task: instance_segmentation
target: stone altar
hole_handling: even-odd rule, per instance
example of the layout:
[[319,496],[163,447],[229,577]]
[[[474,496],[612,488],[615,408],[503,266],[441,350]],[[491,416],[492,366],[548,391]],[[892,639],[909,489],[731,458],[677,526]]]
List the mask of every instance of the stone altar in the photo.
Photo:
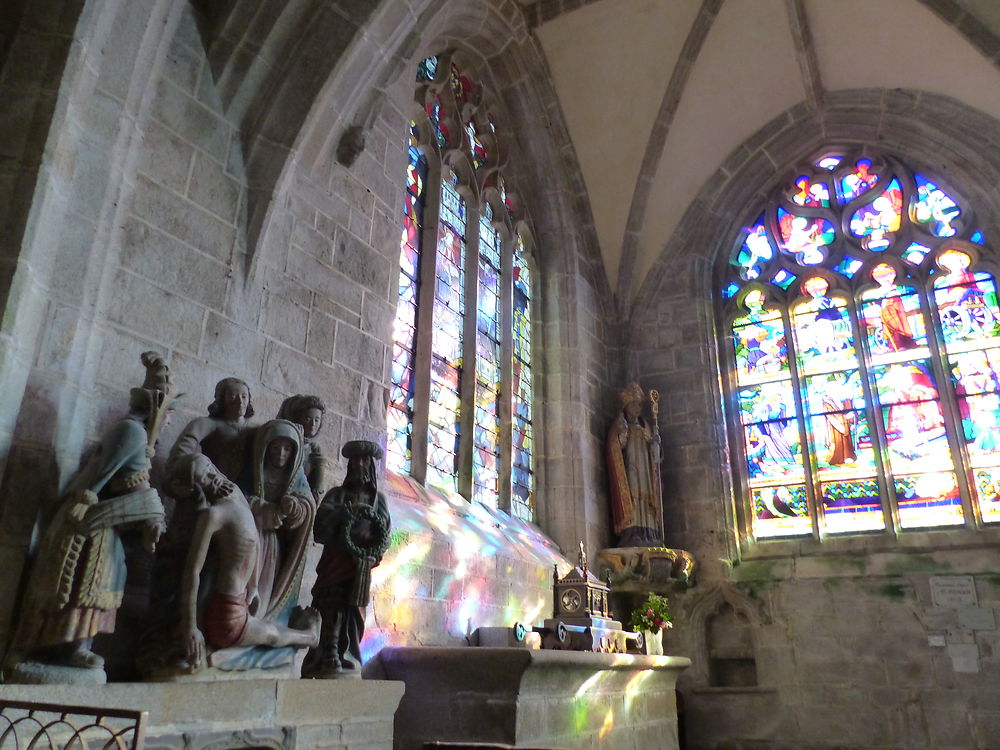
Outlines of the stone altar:
[[692,663],[687,657],[663,656],[658,657],[516,648],[449,648],[387,647],[363,669],[367,678],[405,681],[406,693],[395,716],[395,750],[420,750],[426,741],[473,741],[569,748],[642,748],[646,750],[675,750],[679,747],[675,690],[678,674]]

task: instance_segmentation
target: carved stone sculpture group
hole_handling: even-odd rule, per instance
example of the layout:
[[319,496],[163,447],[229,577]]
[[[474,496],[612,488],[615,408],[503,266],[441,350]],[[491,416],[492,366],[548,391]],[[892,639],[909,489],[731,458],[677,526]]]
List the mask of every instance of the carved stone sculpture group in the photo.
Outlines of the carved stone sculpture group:
[[[14,645],[15,660],[7,676],[10,681],[104,681],[103,659],[92,650],[94,635],[114,632],[128,571],[120,533],[138,531],[154,557],[148,620],[135,649],[138,671],[151,679],[178,679],[207,670],[224,672],[291,665],[296,649],[309,648],[304,676],[326,678],[359,674],[365,606],[369,599],[370,575],[388,546],[390,515],[384,498],[377,488],[376,463],[383,453],[375,443],[351,440],[342,449],[348,463],[346,482],[324,494],[325,459],[317,441],[326,407],[318,396],[294,395],[283,401],[277,418],[259,425],[250,422],[255,412],[248,384],[234,377],[219,381],[207,415],[190,421],[170,449],[159,491],[150,486],[150,461],[159,432],[167,423],[177,393],[164,360],[152,351],[141,356],[148,373],[142,387],[132,389],[129,414],[106,431],[96,452],[66,490],[36,549]],[[324,546],[311,607],[299,607],[297,598],[312,539]]]

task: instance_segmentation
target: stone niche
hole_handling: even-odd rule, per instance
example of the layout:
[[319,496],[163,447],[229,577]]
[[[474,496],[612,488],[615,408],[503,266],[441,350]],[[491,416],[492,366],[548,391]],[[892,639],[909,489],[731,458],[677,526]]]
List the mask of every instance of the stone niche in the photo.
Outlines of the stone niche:
[[563,748],[641,748],[645,750],[675,750],[679,747],[675,689],[678,674],[692,663],[687,657],[651,656],[511,648],[413,648],[385,648],[365,669],[365,676],[406,682],[406,693],[395,716],[395,750],[419,750],[429,741],[502,743],[519,746]]
[[222,750],[254,748],[289,750],[296,748],[351,750],[391,750],[393,746],[393,717],[403,693],[403,683],[368,680],[245,680],[227,682],[117,683],[105,685],[0,685],[0,699],[147,711],[144,750]]

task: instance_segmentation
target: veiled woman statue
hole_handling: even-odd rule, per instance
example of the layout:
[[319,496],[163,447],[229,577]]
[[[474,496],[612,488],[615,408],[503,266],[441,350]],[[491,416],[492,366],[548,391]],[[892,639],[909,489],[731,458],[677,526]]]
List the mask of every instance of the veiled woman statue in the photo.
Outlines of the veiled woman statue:
[[302,469],[304,456],[302,430],[300,426],[284,420],[273,420],[258,428],[255,435],[251,466],[241,477],[238,483],[246,494],[255,519],[260,539],[260,552],[250,598],[251,613],[262,619],[274,619],[285,610],[295,597],[304,565],[317,505]]
[[659,434],[642,415],[645,394],[637,383],[632,383],[620,395],[623,409],[610,427],[606,443],[613,523],[618,547],[651,546],[662,546],[662,494],[659,469],[661,459]]

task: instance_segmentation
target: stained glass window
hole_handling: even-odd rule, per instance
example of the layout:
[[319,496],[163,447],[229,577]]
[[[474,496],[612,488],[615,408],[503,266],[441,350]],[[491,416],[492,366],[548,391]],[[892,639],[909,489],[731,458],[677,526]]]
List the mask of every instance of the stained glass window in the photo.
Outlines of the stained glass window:
[[728,332],[730,406],[739,417],[731,433],[751,537],[758,539],[868,533],[1000,523],[1000,312],[994,275],[981,265],[986,242],[961,197],[935,179],[913,171],[889,155],[829,151],[813,159],[776,190],[765,212],[757,214],[736,239],[718,290]]
[[475,417],[473,455],[473,497],[495,508],[498,504],[499,494],[500,419],[499,408],[499,394],[501,390],[501,344],[500,337],[501,315],[501,244],[499,232],[492,226],[492,209],[486,203],[480,217],[479,237],[478,294],[476,359]]
[[413,380],[418,300],[420,255],[427,171],[427,161],[416,145],[416,123],[411,125],[411,144],[408,149],[403,225],[400,247],[399,293],[395,320],[390,383],[390,395],[387,422],[388,431],[386,457],[388,468],[401,473],[409,473],[412,455]]
[[388,415],[387,461],[389,469],[412,476],[430,486],[505,510],[528,521],[534,518],[534,491],[531,340],[530,234],[497,158],[504,133],[495,103],[471,68],[448,54],[424,59],[416,69],[418,116],[411,124],[390,399]]
[[466,204],[456,187],[457,176],[447,168],[442,173],[433,313],[431,380],[427,469],[427,483],[456,492],[458,472],[458,443],[461,424],[460,397],[462,383],[463,333],[465,312]]
[[534,490],[533,457],[531,338],[531,275],[522,239],[518,235],[514,252],[513,339],[513,365],[514,369],[512,409],[513,417],[513,456],[511,509],[513,514],[530,520],[533,506],[532,496]]

